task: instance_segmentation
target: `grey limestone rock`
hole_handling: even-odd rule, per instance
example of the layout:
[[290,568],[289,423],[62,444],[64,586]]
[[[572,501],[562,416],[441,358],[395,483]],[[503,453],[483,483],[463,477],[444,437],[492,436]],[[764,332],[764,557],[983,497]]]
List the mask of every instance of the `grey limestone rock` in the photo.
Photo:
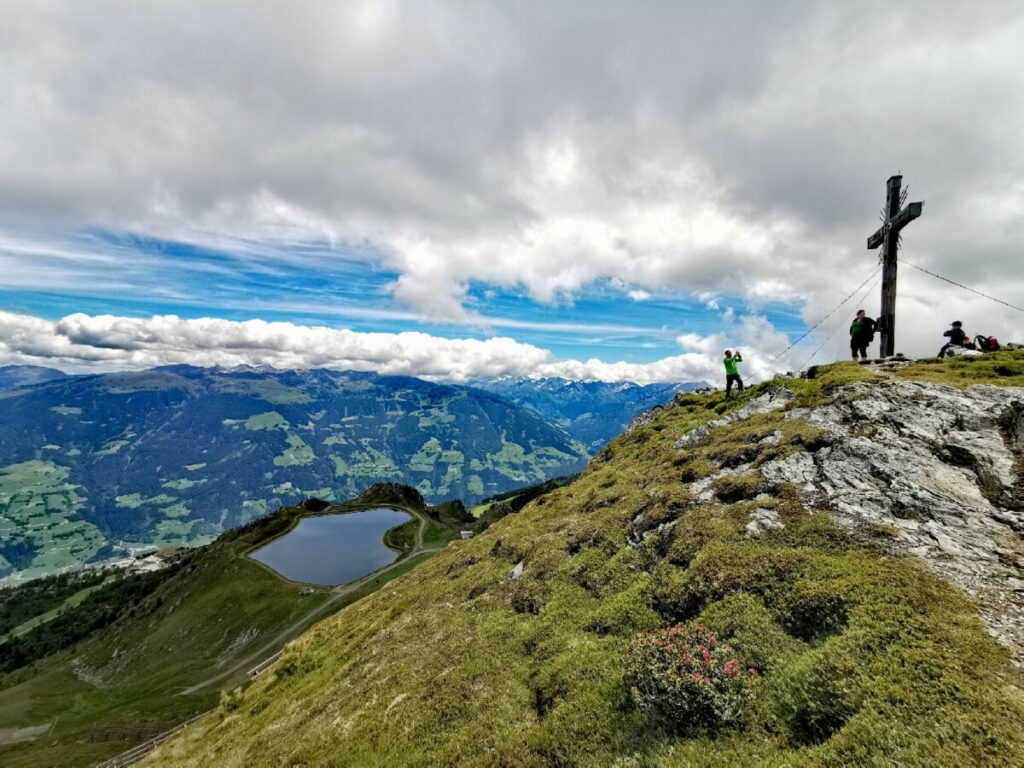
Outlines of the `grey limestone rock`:
[[785,527],[783,523],[778,520],[777,514],[774,510],[758,507],[750,514],[750,521],[745,528],[745,536],[749,538],[757,536],[771,529],[780,529]]
[[840,523],[859,532],[884,530],[894,532],[893,548],[920,557],[934,570],[977,599],[981,613],[992,634],[1013,648],[1024,662],[1024,507],[1021,503],[1024,474],[1020,470],[1024,446],[1024,389],[981,385],[962,390],[938,384],[894,379],[886,383],[853,383],[836,392],[832,403],[795,416],[827,432],[831,443],[814,453],[800,452],[767,463],[760,468],[767,481],[795,483],[808,507],[826,507]]
[[752,400],[743,407],[727,413],[720,418],[692,430],[681,437],[673,446],[677,449],[686,449],[697,445],[705,439],[714,428],[730,424],[756,414],[764,413],[781,408],[797,396],[792,391],[785,387],[778,387],[767,392]]

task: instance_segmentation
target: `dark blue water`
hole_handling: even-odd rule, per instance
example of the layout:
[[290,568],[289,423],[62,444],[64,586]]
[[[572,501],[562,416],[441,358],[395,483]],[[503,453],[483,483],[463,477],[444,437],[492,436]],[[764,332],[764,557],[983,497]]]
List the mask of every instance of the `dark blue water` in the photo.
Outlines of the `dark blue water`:
[[397,555],[383,544],[382,537],[385,531],[410,520],[409,514],[391,509],[381,508],[359,512],[302,519],[293,530],[250,555],[291,580],[327,585],[343,584],[357,579],[393,561]]

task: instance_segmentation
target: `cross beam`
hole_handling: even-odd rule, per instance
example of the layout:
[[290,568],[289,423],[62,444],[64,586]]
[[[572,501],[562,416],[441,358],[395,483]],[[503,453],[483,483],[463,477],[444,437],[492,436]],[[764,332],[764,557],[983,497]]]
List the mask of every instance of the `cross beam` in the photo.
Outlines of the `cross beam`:
[[[898,232],[911,221],[917,218],[921,215],[923,208],[923,202],[914,202],[909,204],[899,212],[890,225],[891,230]],[[886,230],[883,226],[868,238],[867,245],[868,249],[876,249],[882,245],[884,241]]]
[[888,178],[885,216],[882,226],[867,239],[867,247],[872,250],[883,246],[882,260],[883,264],[882,295],[881,299],[882,311],[879,321],[881,335],[880,350],[880,357],[893,356],[895,347],[895,307],[899,233],[908,224],[922,214],[923,202],[910,203],[900,210],[900,192],[902,176],[896,175]]

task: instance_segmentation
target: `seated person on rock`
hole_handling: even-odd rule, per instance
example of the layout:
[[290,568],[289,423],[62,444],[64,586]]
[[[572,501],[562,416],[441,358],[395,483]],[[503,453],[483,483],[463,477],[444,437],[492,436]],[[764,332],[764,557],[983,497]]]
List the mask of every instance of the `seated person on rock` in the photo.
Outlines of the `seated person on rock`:
[[974,346],[969,336],[963,329],[961,321],[954,321],[951,325],[950,329],[944,332],[943,336],[950,339],[940,350],[938,357],[943,357],[947,356],[947,352],[954,346],[973,350]]

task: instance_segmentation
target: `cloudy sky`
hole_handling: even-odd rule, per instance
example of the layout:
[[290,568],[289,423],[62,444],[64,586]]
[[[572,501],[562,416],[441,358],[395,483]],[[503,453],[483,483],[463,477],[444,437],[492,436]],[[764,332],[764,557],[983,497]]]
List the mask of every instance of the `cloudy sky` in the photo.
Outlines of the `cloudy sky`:
[[[1024,228],[1024,7],[1018,2],[557,2],[101,2],[0,1],[0,363],[27,362],[80,370],[108,370],[179,362],[338,367],[459,379],[510,373],[646,381],[718,380],[722,348],[742,346],[752,378],[846,355],[846,329],[854,308],[878,313],[877,255],[864,247],[884,199],[885,178],[900,171],[925,213],[905,231],[903,258],[1024,307],[1020,254]],[[968,331],[1022,341],[1021,313],[902,267],[898,350],[933,355],[950,320],[962,319]],[[772,360],[852,291],[855,297],[792,350]]]

